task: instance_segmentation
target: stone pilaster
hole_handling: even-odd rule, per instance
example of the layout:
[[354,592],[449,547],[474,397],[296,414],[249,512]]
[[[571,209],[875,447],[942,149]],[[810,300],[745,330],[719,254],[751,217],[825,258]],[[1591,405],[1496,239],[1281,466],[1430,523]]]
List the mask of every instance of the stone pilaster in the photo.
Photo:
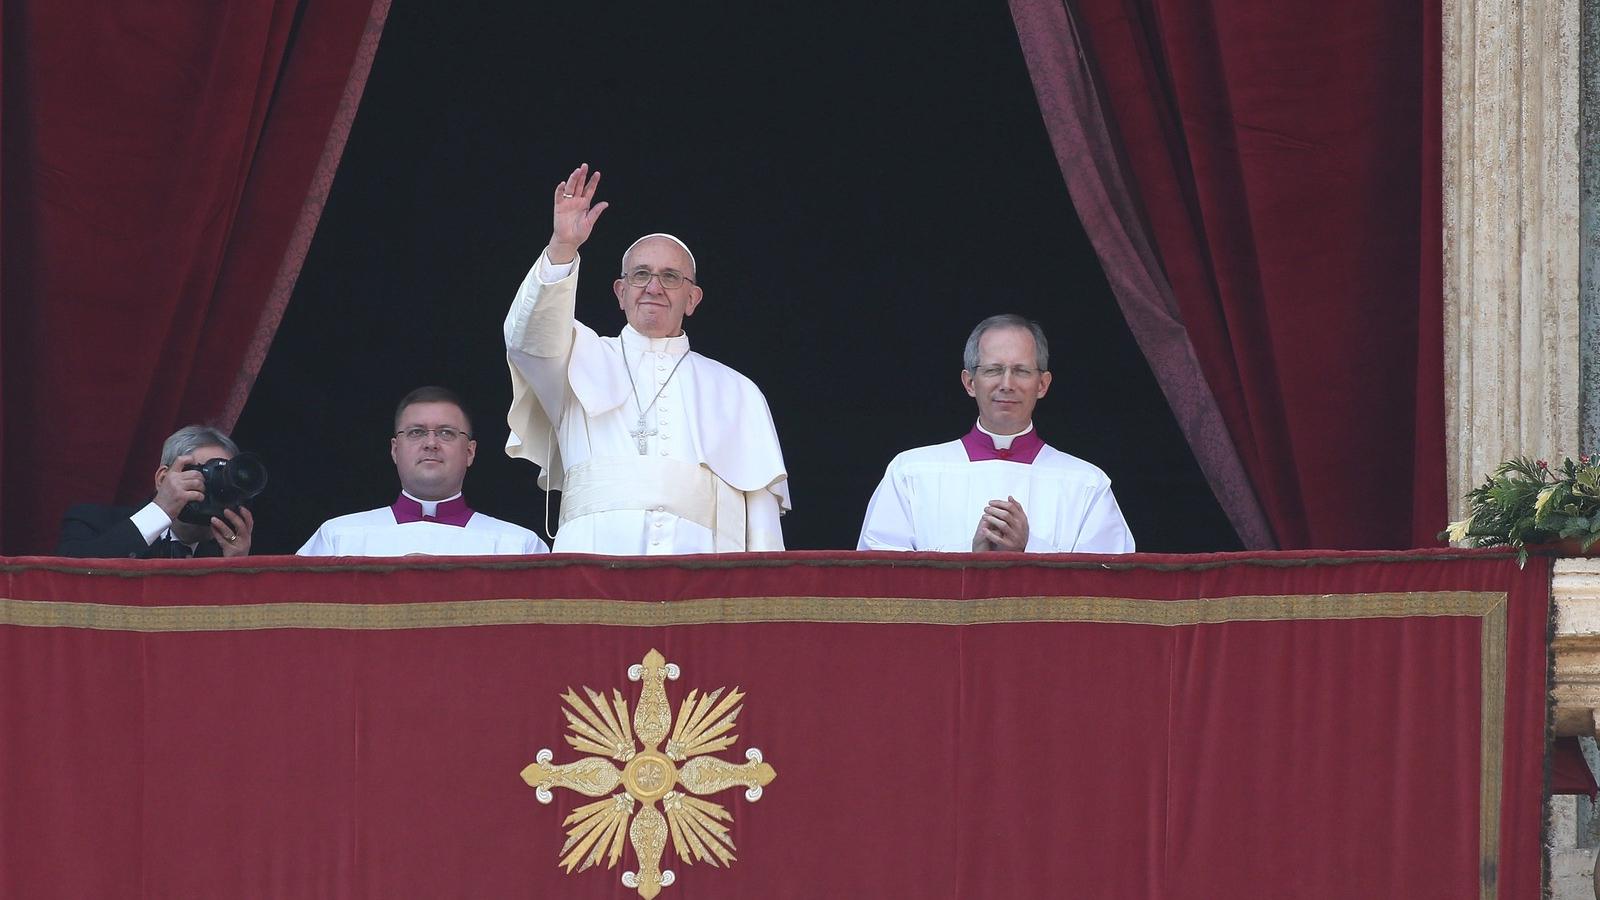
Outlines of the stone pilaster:
[[1502,460],[1518,452],[1546,458],[1578,453],[1578,274],[1579,240],[1578,96],[1579,0],[1445,0],[1443,22],[1445,391],[1450,517],[1463,513],[1461,497]]

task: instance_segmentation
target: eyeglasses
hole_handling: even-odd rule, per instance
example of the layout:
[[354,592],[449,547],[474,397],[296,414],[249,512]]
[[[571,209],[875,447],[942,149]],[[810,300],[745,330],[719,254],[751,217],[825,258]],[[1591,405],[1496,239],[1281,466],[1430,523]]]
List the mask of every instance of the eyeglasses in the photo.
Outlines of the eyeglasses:
[[1009,372],[1013,379],[1021,381],[1031,379],[1039,374],[1038,370],[1026,366],[1018,365],[1008,367],[1001,365],[991,365],[982,367],[975,367],[972,371],[976,374],[985,378],[997,380],[1002,378]]
[[691,284],[695,283],[694,279],[690,278],[675,270],[665,270],[658,273],[645,268],[639,268],[623,274],[623,278],[629,285],[640,288],[647,287],[652,278],[658,279],[663,290],[673,290],[679,288],[686,282]]
[[395,435],[414,443],[422,442],[431,434],[436,436],[439,441],[447,444],[452,443],[461,438],[472,439],[471,434],[447,426],[433,429],[414,426],[396,432]]

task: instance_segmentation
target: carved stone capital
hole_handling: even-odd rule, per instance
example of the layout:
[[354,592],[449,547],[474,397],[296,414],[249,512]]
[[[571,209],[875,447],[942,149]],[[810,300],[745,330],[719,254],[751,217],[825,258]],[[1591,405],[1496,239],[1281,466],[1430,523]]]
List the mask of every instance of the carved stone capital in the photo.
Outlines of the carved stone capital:
[[1600,707],[1600,559],[1561,559],[1556,561],[1552,583],[1552,597],[1556,607],[1556,631],[1551,651],[1554,655],[1553,726],[1557,736],[1600,736],[1600,721],[1596,712]]

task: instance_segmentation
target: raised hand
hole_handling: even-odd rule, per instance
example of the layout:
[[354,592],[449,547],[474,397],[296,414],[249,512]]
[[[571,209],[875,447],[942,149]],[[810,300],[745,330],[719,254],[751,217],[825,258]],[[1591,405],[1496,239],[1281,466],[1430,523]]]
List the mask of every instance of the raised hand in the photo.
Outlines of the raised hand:
[[186,467],[194,462],[193,456],[186,454],[175,459],[172,465],[158,475],[154,501],[171,519],[177,520],[179,514],[189,502],[205,500],[203,475],[197,470],[186,471]]
[[580,246],[587,241],[597,220],[609,204],[603,201],[597,204],[592,203],[602,175],[597,171],[591,172],[586,162],[581,165],[555,187],[553,201],[553,233],[545,254],[551,264],[562,265],[572,262]]
[[1027,546],[1029,531],[1027,517],[1020,503],[1010,496],[1003,500],[993,500],[985,507],[973,539],[973,552],[981,552],[999,550],[1022,552]]

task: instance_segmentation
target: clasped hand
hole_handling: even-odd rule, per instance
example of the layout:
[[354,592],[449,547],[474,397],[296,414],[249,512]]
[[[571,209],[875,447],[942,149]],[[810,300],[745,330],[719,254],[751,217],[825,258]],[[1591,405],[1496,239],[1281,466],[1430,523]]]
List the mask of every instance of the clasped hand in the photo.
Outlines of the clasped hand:
[[974,552],[998,551],[997,550],[1021,552],[1027,547],[1029,532],[1027,517],[1020,503],[1009,496],[1003,500],[991,500],[982,513],[973,540],[972,548]]

